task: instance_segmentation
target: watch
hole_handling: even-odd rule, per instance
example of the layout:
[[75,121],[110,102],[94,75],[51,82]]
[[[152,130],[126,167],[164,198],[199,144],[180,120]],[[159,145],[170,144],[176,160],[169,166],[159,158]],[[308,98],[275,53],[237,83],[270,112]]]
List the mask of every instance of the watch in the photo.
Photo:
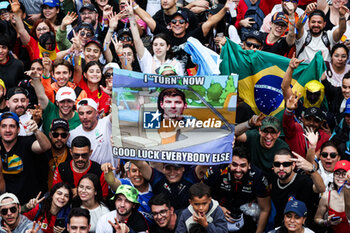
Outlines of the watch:
[[318,169],[316,167],[313,163],[312,165],[313,166],[312,170],[308,173],[312,174]]

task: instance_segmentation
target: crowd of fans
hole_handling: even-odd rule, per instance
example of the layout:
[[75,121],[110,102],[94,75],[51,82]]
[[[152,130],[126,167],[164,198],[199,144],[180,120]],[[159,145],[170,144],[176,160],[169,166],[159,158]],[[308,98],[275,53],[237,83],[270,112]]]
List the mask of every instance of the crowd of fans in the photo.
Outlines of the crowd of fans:
[[[0,7],[0,191],[0,232],[52,233],[73,232],[121,233],[134,232],[240,232],[294,232],[299,233],[322,232],[350,233],[350,71],[349,58],[350,14],[347,0],[273,0],[185,0],[0,0]],[[281,86],[285,102],[282,121],[272,116],[255,115],[250,106],[242,100],[238,100],[232,163],[214,166],[150,163],[146,161],[122,161],[112,155],[112,125],[111,102],[114,68],[160,75],[195,75],[197,68],[183,46],[191,36],[196,38],[204,45],[219,54],[228,39],[240,44],[244,50],[260,50],[291,58]],[[310,62],[318,51],[322,51],[326,69],[320,80],[314,80],[306,84],[304,93],[292,92],[292,74],[301,62]],[[185,101],[180,97],[176,100],[184,107]],[[180,96],[174,93],[163,98]]]

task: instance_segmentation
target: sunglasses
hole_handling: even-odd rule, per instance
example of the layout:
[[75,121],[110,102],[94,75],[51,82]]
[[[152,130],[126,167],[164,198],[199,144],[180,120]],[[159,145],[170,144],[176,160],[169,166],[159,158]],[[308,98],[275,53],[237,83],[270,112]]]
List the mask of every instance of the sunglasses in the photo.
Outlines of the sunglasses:
[[13,206],[15,207],[5,208],[1,209],[1,213],[2,215],[6,215],[8,212],[9,209],[11,213],[16,213],[17,209],[17,207]]
[[329,156],[333,159],[336,158],[338,154],[335,152],[328,153],[326,152],[321,152],[320,154],[323,158],[327,158],[329,154]]
[[280,167],[282,165],[284,167],[290,167],[291,166],[293,162],[281,162],[283,163],[279,162],[273,162],[273,166],[276,167]]
[[172,24],[176,24],[178,21],[180,24],[184,24],[186,21],[183,19],[178,20],[174,19],[172,19],[171,22]]
[[83,36],[89,37],[89,38],[93,36],[94,35],[90,32],[86,32],[82,31],[78,34],[82,37],[85,37]]
[[247,47],[251,48],[250,47],[256,48],[254,49],[258,49],[262,46],[251,42],[245,41],[245,45],[246,43]]
[[87,159],[89,157],[89,153],[81,153],[83,154],[76,153],[72,153],[72,157],[73,159],[77,159],[81,157],[84,159]]
[[52,135],[54,138],[58,138],[60,135],[62,139],[63,137],[64,139],[67,138],[68,134],[66,133],[61,133],[53,132]]
[[107,78],[113,76],[113,73],[105,73],[105,77]]
[[275,135],[277,132],[274,130],[273,130],[266,129],[262,130],[262,133],[266,135],[268,134]]
[[132,41],[132,38],[128,36],[129,37],[120,37],[119,40],[122,41]]

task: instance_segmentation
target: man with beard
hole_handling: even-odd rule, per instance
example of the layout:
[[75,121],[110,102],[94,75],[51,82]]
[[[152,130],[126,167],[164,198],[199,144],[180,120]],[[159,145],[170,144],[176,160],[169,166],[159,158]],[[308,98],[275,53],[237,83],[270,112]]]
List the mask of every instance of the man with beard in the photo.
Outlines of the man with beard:
[[[250,163],[251,157],[248,149],[242,146],[237,146],[233,148],[232,159],[232,163],[228,165],[226,164],[210,167],[205,178],[205,183],[211,187],[213,200],[214,199],[218,201],[224,213],[230,232],[234,229],[240,230],[234,232],[263,232],[268,220],[271,207],[270,200],[270,191],[267,180],[264,176],[262,171],[253,164]],[[243,213],[240,209],[242,205],[253,202],[256,199],[261,212],[259,217],[258,224],[255,223],[252,217]],[[242,222],[239,221],[235,222],[231,219],[241,219]],[[238,223],[242,226],[240,227],[237,223]]]
[[42,230],[40,228],[40,224],[37,228],[36,224],[31,221],[26,217],[20,214],[21,212],[21,206],[19,200],[14,194],[6,192],[0,196],[0,213],[1,219],[0,232],[9,233],[9,232],[18,233],[42,233]]
[[[287,143],[286,143],[281,139],[279,137],[281,132],[281,128],[280,121],[276,118],[271,116],[265,117],[262,114],[258,116],[255,115],[247,121],[237,125],[235,128],[235,133],[236,141],[239,142],[245,143],[247,147],[250,151],[251,157],[251,163],[260,168],[263,172],[265,176],[270,182],[273,176],[272,167],[273,157],[276,151],[282,148],[289,148]],[[259,127],[258,131],[255,129],[249,130],[252,127]]]
[[71,145],[72,140],[79,135],[84,135],[90,140],[92,152],[91,156],[91,160],[96,162],[101,165],[105,163],[111,163],[115,168],[118,165],[116,157],[115,160],[112,151],[112,147],[110,139],[112,132],[112,113],[103,118],[98,118],[97,103],[93,99],[89,98],[85,98],[80,101],[77,105],[77,110],[81,123],[82,124],[75,129],[70,131],[71,136],[68,141],[68,146]]
[[[273,171],[275,175],[274,179],[271,185],[271,198],[276,208],[275,226],[279,226],[282,224],[284,207],[289,200],[300,200],[307,204],[309,224],[313,222],[313,217],[316,211],[313,205],[316,199],[318,203],[318,198],[316,194],[325,192],[325,186],[321,177],[316,170],[316,167],[294,152],[295,158],[293,156],[290,150],[286,149],[281,149],[275,153],[273,164]],[[305,174],[294,172],[295,167]]]
[[39,130],[35,121],[31,120],[27,121],[27,130],[34,134],[31,136],[18,136],[20,130],[19,125],[19,119],[16,113],[10,112],[5,112],[0,117],[0,134],[1,138],[0,145],[0,153],[2,161],[2,173],[3,173],[6,185],[6,190],[15,194],[23,204],[27,202],[32,198],[35,197],[40,190],[40,183],[37,171],[39,165],[35,162],[41,158],[38,154],[43,153],[51,148],[50,140]]
[[[56,102],[55,104],[50,101],[46,95],[44,87],[39,78],[33,76],[31,83],[34,88],[36,94],[38,99],[38,102],[43,110],[43,131],[48,137],[51,124],[53,120],[58,118],[62,118],[68,121],[71,130],[76,128],[77,126],[81,124],[78,114],[74,110],[74,106],[76,99],[76,95],[75,91],[71,88],[66,86],[59,88],[56,94]],[[56,71],[59,69],[55,69]]]
[[119,222],[124,223],[136,233],[141,233],[148,232],[149,229],[145,219],[141,213],[137,211],[139,203],[137,199],[139,192],[133,187],[129,185],[120,185],[115,193],[114,197],[112,198],[115,202],[116,209],[100,217],[96,227],[96,233],[109,233],[116,232],[113,229],[112,224],[109,224],[109,222],[114,223]]
[[[346,6],[342,5],[339,8],[339,26],[332,29],[328,31],[324,31],[326,24],[325,15],[323,11],[317,9],[317,3],[310,3],[307,7],[303,15],[300,17],[296,26],[298,33],[296,36],[296,50],[297,58],[301,60],[311,61],[316,53],[319,51],[322,51],[323,59],[330,62],[330,49],[340,40],[344,33],[346,29],[346,21],[345,14],[349,12],[349,10]],[[308,22],[309,29],[306,34],[304,31],[304,25],[306,21],[307,15],[309,19]]]
[[89,159],[92,153],[90,140],[84,136],[78,136],[72,141],[71,146],[70,152],[72,157],[72,161],[66,161],[63,163],[59,164],[55,171],[52,186],[58,183],[63,182],[68,183],[72,188],[73,195],[76,196],[77,194],[77,185],[82,176],[88,173],[93,173],[99,177],[103,194],[103,197],[107,197],[108,193],[108,186],[104,178],[104,174],[101,169],[99,164]]
[[59,118],[53,120],[51,125],[51,129],[49,135],[52,147],[49,152],[48,159],[49,159],[48,164],[48,190],[51,190],[53,180],[53,176],[56,169],[58,165],[66,161],[71,161],[71,156],[70,151],[67,145],[67,143],[69,136],[69,124],[65,119]]
[[[295,121],[295,117],[294,112],[298,107],[298,101],[300,97],[293,93],[290,97],[286,102],[286,109],[285,109],[282,122],[283,130],[285,133],[285,140],[288,144],[292,151],[294,151],[300,155],[305,158],[309,149],[314,150],[314,152],[319,150],[324,142],[328,141],[330,137],[321,127],[324,122],[324,114],[321,109],[316,107],[312,107],[306,108],[302,115],[301,122],[302,120],[302,124]],[[307,136],[305,136],[309,131],[312,132],[317,133],[318,138],[315,145],[313,141],[311,142],[309,141]],[[311,161],[315,158],[311,157],[308,161]]]

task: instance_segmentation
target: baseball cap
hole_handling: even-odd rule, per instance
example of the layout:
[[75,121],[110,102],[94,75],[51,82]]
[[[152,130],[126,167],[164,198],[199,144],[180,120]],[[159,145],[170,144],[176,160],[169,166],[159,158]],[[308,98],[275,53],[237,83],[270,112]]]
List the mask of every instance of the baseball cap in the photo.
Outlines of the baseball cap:
[[69,124],[67,120],[61,118],[57,118],[52,121],[51,128],[52,131],[57,129],[60,128],[65,129],[63,130],[69,131]]
[[117,36],[118,34],[118,39],[124,34],[126,34],[132,38],[132,34],[130,29],[128,28],[123,28],[119,30],[118,29]]
[[257,30],[252,30],[254,31],[251,31],[247,34],[245,38],[247,38],[244,40],[247,40],[249,38],[253,38],[257,40],[258,40],[259,43],[263,44],[263,40],[261,32]]
[[321,121],[324,119],[324,115],[323,111],[319,108],[315,107],[311,107],[306,109],[303,115],[304,118],[311,116],[312,116]]
[[[12,204],[20,204],[19,200],[18,199],[15,194],[6,192],[7,193],[2,194],[0,197],[0,206],[2,206]],[[13,201],[10,202],[5,204],[1,204],[1,203],[4,199],[8,199],[6,198],[11,198]]]
[[84,28],[89,30],[93,33],[94,33],[94,29],[93,26],[89,23],[84,22],[80,23],[76,28],[75,31],[77,32],[82,29],[84,29]]
[[12,112],[5,112],[1,114],[0,117],[0,122],[5,119],[9,119],[7,118],[14,119],[19,125],[19,118],[17,114]]
[[3,2],[0,2],[0,10],[2,10],[6,9],[8,12],[8,6],[10,5],[9,2],[5,1],[1,1]]
[[175,16],[179,15],[183,17],[185,21],[189,22],[188,16],[186,12],[182,10],[177,10],[172,16],[172,20]]
[[287,203],[284,212],[284,214],[291,212],[293,212],[297,215],[301,217],[302,217],[306,216],[307,212],[307,209],[305,203],[301,201],[297,200],[293,200],[288,202]]
[[276,117],[270,116],[265,117],[262,121],[262,124],[260,128],[260,130],[263,130],[267,128],[272,128],[277,132],[275,133],[280,132],[281,128],[280,122]]
[[341,169],[346,171],[346,172],[350,170],[350,162],[346,160],[341,160],[339,161],[335,164],[334,171],[339,170]]
[[177,73],[177,72],[174,66],[170,64],[165,64],[163,65],[159,68],[158,73],[160,75],[165,71],[173,71],[176,75]]
[[80,14],[83,10],[88,9],[88,10],[98,12],[94,5],[92,4],[87,3],[83,5],[79,11]]
[[103,70],[103,72],[104,76],[107,71],[108,70],[112,68],[115,69],[113,68],[118,69],[120,69],[120,66],[116,63],[113,62],[109,63],[105,66]]
[[60,101],[68,99],[74,101],[76,101],[76,95],[73,89],[69,87],[61,87],[57,92],[56,97],[56,101],[60,102]]
[[209,9],[208,10],[209,13],[213,15],[217,14],[224,6],[223,4],[216,4],[214,5]]
[[51,7],[59,7],[59,0],[43,0],[43,4],[40,6],[42,7],[46,6],[44,5]]
[[116,191],[114,196],[110,199],[113,201],[118,194],[123,194],[126,198],[128,200],[133,203],[139,204],[137,198],[139,194],[138,190],[133,187],[129,185],[119,185],[119,186]]
[[87,44],[93,43],[97,45],[100,49],[102,52],[102,47],[100,42],[95,38],[91,38],[93,39],[88,40],[85,45],[84,47],[87,47],[89,45]]
[[80,100],[77,105],[77,110],[82,106],[89,106],[93,108],[97,111],[98,109],[97,103],[94,100],[90,98],[85,98],[81,100]]
[[14,88],[10,88],[7,93],[6,96],[6,100],[9,100],[13,95],[20,94],[24,94],[27,98],[28,96],[28,91],[26,89],[19,87],[12,87]]
[[277,12],[272,16],[271,21],[273,23],[283,23],[287,26],[288,26],[289,20],[288,15],[287,15],[283,12]]
[[183,165],[176,163],[165,163],[164,165],[164,169],[165,168],[169,166],[172,166],[178,168],[183,167]]
[[350,114],[350,98],[348,98],[346,102],[345,109],[343,113],[346,114]]

